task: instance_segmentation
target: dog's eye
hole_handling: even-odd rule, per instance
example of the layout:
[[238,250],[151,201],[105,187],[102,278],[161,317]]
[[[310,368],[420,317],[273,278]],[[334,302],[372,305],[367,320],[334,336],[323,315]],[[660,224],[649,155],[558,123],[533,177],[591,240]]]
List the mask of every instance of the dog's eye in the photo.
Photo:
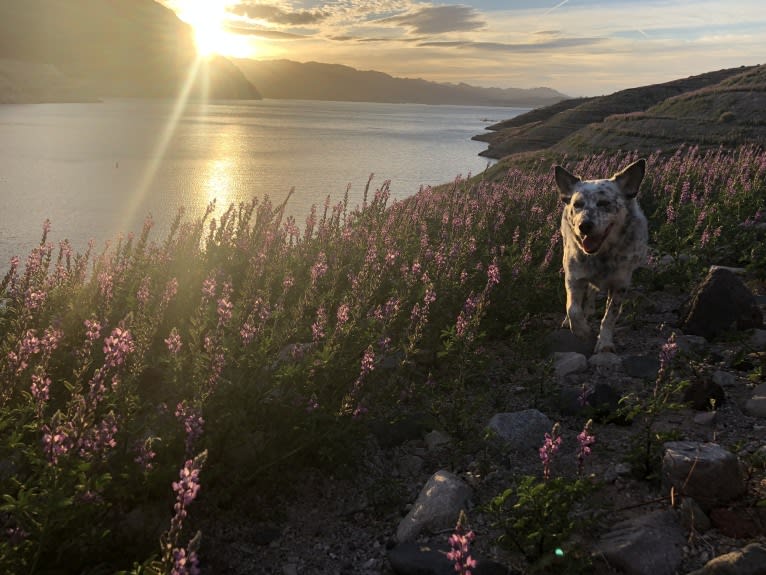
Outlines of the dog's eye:
[[601,200],[597,202],[597,207],[601,208],[610,206],[610,202],[606,200]]

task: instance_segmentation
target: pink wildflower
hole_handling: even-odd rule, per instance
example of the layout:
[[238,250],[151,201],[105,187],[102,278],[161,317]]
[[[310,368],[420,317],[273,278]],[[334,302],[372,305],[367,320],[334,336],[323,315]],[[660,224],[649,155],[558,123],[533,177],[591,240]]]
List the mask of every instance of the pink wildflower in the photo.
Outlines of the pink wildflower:
[[177,328],[173,327],[168,337],[164,341],[168,349],[171,354],[176,355],[180,352],[182,346],[182,342],[181,337],[177,330]]
[[558,450],[562,442],[562,438],[559,434],[560,427],[558,423],[555,423],[550,434],[546,432],[544,444],[539,449],[539,453],[544,469],[544,479],[549,479],[553,457]]
[[595,437],[592,433],[592,420],[589,419],[586,423],[582,431],[577,435],[578,445],[577,455],[579,472],[581,475],[584,465],[584,461],[591,453],[591,447],[595,442]]
[[470,545],[475,538],[475,533],[471,530],[465,532],[461,523],[459,521],[454,533],[450,536],[449,541],[451,549],[446,555],[448,559],[454,563],[454,571],[461,575],[472,575],[471,569],[476,568],[477,562],[470,556]]

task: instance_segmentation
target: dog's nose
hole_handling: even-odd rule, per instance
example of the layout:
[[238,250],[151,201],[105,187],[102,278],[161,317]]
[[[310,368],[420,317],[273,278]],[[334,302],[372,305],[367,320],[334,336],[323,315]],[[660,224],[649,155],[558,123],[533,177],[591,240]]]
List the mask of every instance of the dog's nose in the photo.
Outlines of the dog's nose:
[[593,231],[594,227],[594,223],[588,220],[585,220],[579,224],[579,230],[583,235],[587,235],[591,233]]

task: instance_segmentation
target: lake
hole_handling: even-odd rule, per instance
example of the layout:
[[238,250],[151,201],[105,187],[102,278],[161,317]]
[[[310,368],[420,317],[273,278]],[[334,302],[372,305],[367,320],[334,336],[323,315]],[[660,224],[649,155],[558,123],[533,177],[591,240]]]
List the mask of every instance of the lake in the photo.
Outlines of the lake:
[[25,256],[39,240],[44,219],[52,220],[51,241],[67,238],[81,251],[92,237],[100,248],[103,242],[130,231],[139,231],[146,216],[151,213],[161,235],[182,205],[188,217],[198,216],[214,198],[218,214],[230,204],[268,195],[277,204],[294,188],[287,210],[302,224],[312,204],[322,205],[328,194],[337,203],[349,188],[350,205],[359,205],[369,175],[374,174],[373,189],[390,179],[392,198],[404,198],[417,192],[421,185],[435,185],[484,170],[490,161],[477,155],[487,146],[469,138],[484,131],[487,125],[521,114],[528,109],[286,100],[191,102],[180,110],[173,101],[143,100],[112,100],[101,103],[16,105],[0,105],[0,271],[5,269],[11,255]]

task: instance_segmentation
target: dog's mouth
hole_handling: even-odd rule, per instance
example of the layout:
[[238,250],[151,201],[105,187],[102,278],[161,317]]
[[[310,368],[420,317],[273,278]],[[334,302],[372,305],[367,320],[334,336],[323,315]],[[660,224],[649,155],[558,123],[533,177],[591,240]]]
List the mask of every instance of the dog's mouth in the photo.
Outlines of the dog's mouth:
[[604,232],[603,234],[599,235],[590,234],[582,237],[581,242],[584,251],[588,254],[593,254],[599,251],[603,243],[609,234],[612,228],[612,224],[610,224]]

